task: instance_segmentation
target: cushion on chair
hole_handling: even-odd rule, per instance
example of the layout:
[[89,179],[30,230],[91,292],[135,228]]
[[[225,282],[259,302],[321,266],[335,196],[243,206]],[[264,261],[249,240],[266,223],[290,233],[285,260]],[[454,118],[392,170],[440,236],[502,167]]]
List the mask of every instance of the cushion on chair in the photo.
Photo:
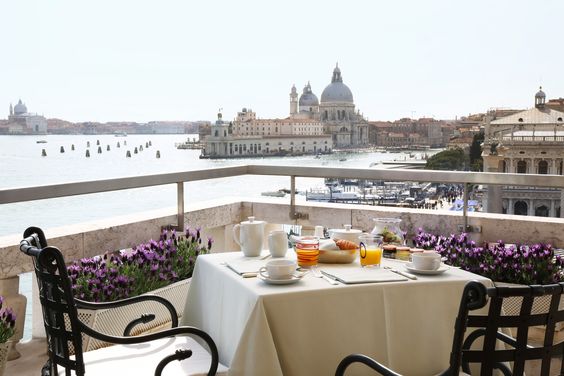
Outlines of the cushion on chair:
[[[181,361],[173,361],[166,366],[163,371],[162,376],[191,375],[207,375],[211,362],[211,357],[207,350],[190,337],[186,336],[179,336],[172,338],[166,338],[134,345],[116,345],[83,353],[86,375],[91,376],[107,376],[114,375],[120,371],[132,376],[153,375],[158,364],[165,356],[173,354],[179,349],[190,349],[194,353],[188,359]],[[220,363],[218,367],[217,375],[227,375],[228,368]],[[64,376],[64,369],[59,367],[59,376]]]

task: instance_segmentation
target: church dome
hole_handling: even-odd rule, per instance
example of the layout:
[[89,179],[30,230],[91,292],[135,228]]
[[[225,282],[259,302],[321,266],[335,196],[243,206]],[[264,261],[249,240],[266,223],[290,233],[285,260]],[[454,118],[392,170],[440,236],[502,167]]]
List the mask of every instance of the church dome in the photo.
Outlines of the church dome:
[[340,69],[336,66],[333,72],[332,82],[323,90],[321,97],[321,103],[330,102],[353,103],[353,96],[351,91],[342,81]]
[[309,107],[314,106],[319,106],[319,101],[316,95],[312,92],[310,83],[308,81],[308,84],[304,87],[303,92],[299,99],[299,106],[305,106]]
[[542,91],[542,87],[540,87],[538,92],[535,95],[536,98],[545,97],[546,97],[546,94]]
[[21,115],[27,113],[27,107],[22,103],[21,98],[14,108],[14,114],[17,115]]

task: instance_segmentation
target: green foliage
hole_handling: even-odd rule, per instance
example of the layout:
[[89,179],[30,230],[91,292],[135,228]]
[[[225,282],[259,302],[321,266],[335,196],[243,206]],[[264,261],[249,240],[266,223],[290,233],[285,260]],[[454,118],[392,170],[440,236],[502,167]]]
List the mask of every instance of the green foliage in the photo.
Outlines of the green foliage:
[[428,159],[426,165],[426,169],[437,170],[464,170],[468,167],[469,161],[467,156],[462,149],[458,148],[455,149],[445,150],[434,155]]
[[474,135],[472,144],[471,144],[469,153],[470,165],[472,171],[482,171],[483,161],[481,156],[482,150],[481,145],[484,140],[484,132],[479,133]]

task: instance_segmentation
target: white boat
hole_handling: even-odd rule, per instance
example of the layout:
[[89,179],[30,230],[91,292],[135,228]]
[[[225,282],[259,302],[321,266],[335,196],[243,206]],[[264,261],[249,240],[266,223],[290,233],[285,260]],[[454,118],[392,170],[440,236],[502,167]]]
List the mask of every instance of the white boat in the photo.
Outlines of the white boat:
[[306,200],[315,201],[355,201],[362,197],[358,192],[354,191],[349,191],[345,192],[340,188],[333,188],[324,188],[312,189],[306,192]]
[[261,194],[262,196],[277,197],[285,197],[286,193],[284,191],[280,190],[276,191],[270,191],[262,192]]
[[119,133],[115,133],[114,136],[117,137],[127,137],[127,133],[125,132],[117,132]]

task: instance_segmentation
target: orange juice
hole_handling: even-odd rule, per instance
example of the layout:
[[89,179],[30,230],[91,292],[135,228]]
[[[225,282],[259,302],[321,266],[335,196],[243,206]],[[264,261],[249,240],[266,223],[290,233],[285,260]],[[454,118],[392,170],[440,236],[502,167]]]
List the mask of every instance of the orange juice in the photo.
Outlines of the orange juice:
[[361,266],[371,266],[369,265],[379,266],[381,262],[383,250],[382,249],[382,237],[378,235],[367,234],[369,235],[363,235],[359,237],[360,243],[360,258]]
[[315,237],[302,237],[297,243],[296,241],[295,249],[297,256],[298,266],[303,267],[309,267],[317,265],[318,261],[319,253],[319,240]]
[[376,265],[380,265],[382,256],[382,248],[371,248],[367,247],[367,248],[362,247],[360,250],[360,258],[361,266]]

